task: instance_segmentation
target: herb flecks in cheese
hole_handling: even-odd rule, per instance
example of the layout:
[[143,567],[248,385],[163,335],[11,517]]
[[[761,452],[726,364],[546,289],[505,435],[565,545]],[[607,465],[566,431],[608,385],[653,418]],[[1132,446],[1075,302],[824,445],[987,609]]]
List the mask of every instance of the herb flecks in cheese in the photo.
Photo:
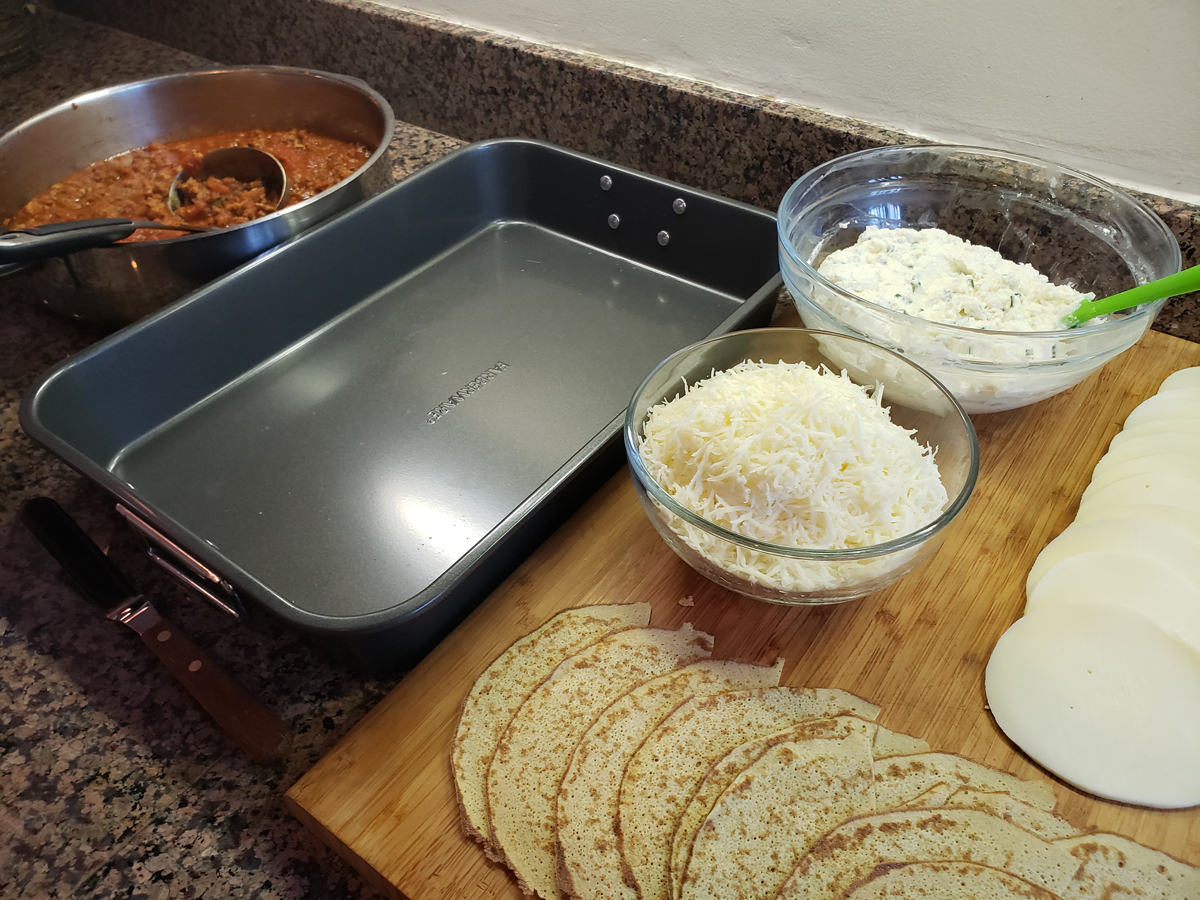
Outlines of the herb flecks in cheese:
[[874,303],[930,321],[994,331],[1061,331],[1063,317],[1095,295],[1054,284],[1030,265],[1011,262],[989,248],[972,244],[940,229],[881,228],[868,226],[854,245],[832,253],[818,266],[820,274],[840,287]]
[[[652,478],[680,504],[732,532],[764,542],[790,547],[833,550],[873,546],[911,533],[933,521],[949,502],[931,449],[915,442],[911,432],[892,422],[879,388],[870,393],[844,376],[802,364],[745,362],[691,385],[682,396],[652,408],[645,423],[638,453]],[[671,525],[699,554],[730,573],[785,590],[811,590],[843,586],[878,574],[880,560],[815,562],[788,559],[739,547],[675,519]]]

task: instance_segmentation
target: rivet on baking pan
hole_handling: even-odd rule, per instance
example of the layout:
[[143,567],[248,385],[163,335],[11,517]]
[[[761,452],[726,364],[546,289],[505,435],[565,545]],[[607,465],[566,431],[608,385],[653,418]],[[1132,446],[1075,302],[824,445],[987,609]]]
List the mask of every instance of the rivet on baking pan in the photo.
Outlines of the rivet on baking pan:
[[600,179],[600,185],[602,190],[607,191],[611,189],[613,184],[612,178],[608,175],[603,175]]
[[686,201],[682,198],[676,198],[672,204],[673,211],[677,214],[683,214],[686,210],[687,206]]
[[657,241],[662,246],[667,246],[670,240],[670,234],[665,230],[660,230],[657,235]]
[[614,229],[618,228],[620,224],[620,220],[618,215],[614,213],[609,215],[607,221],[610,228]]

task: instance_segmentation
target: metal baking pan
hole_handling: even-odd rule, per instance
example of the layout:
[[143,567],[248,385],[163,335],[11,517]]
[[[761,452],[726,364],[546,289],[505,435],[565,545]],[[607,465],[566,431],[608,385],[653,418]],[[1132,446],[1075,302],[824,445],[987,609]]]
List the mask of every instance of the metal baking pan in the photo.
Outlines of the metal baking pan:
[[358,206],[73,357],[44,376],[23,399],[20,424],[29,435],[111,493],[168,568],[177,568],[235,614],[265,610],[317,638],[326,648],[363,671],[403,670],[423,656],[622,462],[619,434],[623,412],[640,380],[664,357],[697,339],[769,321],[780,288],[773,214],[541,142],[512,139],[467,145]]

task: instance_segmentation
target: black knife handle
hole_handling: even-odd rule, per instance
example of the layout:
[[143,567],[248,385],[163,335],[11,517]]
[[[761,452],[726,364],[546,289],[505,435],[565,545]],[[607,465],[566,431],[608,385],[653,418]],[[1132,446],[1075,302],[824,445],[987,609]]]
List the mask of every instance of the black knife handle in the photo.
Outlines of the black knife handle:
[[37,497],[26,502],[21,513],[22,521],[75,582],[81,593],[99,607],[105,614],[136,596],[138,592],[121,571],[56,501],[48,497]]

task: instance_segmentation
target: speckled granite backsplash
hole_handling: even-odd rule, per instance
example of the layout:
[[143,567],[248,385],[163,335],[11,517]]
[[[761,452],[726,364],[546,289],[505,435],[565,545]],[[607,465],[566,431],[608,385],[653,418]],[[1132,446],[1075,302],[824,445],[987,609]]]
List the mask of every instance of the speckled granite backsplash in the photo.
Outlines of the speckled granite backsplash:
[[[101,489],[28,440],[18,424],[19,401],[41,373],[104,335],[25,301],[0,280],[0,898],[354,898],[374,896],[369,886],[283,809],[282,793],[395,685],[395,679],[362,677],[339,667],[269,621],[243,628],[184,592],[150,562]],[[405,176],[469,140],[511,135],[534,136],[770,209],[801,172],[841,153],[906,139],[877,128],[466,29],[352,0],[203,0],[165,4],[148,0],[58,0],[53,6],[83,18],[43,9],[38,13],[35,62],[0,79],[0,131],[85,90],[159,74],[240,62],[307,65],[359,76],[386,95],[401,120],[392,143],[397,177]],[[23,502],[43,493],[58,500],[144,591],[161,596],[161,609],[291,727],[295,743],[280,765],[260,766],[245,760],[129,630],[106,620],[77,595],[56,564],[17,520]],[[1179,237],[1186,265],[1196,264],[1200,209],[1147,197]],[[1154,327],[1200,342],[1200,304],[1194,296],[1170,303]]]
[[[317,67],[361,77],[388,98],[400,120],[469,141],[510,135],[537,138],[773,210],[789,185],[805,171],[833,157],[874,146],[912,142],[911,136],[797,106],[734,93],[585,55],[563,51],[356,0],[201,0],[172,6],[168,16],[156,0],[54,0],[57,8],[209,58],[235,64],[268,63]],[[1196,265],[1200,234],[1200,208],[1175,201],[1141,195],[1167,222],[1180,241],[1185,266]],[[1192,295],[1168,303],[1155,325],[1157,330],[1200,341],[1200,297]]]

